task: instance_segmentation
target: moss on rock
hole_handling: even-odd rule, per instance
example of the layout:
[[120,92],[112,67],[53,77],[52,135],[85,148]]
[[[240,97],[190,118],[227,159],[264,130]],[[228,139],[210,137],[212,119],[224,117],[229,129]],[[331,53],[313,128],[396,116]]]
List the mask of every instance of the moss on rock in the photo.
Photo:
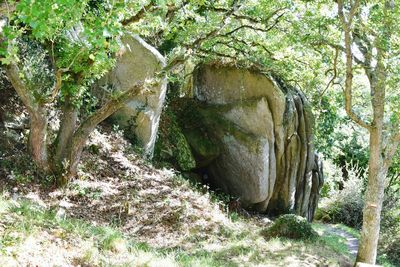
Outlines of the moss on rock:
[[159,161],[168,161],[173,163],[177,167],[181,170],[186,171],[193,170],[196,166],[196,162],[192,153],[188,142],[177,122],[177,118],[172,110],[167,109],[163,114],[161,120],[159,128],[159,136],[156,143],[155,148],[155,159]]
[[197,167],[205,167],[220,154],[220,150],[219,146],[215,144],[212,140],[207,138],[195,129],[193,129],[184,132],[186,138],[192,150],[196,157]]

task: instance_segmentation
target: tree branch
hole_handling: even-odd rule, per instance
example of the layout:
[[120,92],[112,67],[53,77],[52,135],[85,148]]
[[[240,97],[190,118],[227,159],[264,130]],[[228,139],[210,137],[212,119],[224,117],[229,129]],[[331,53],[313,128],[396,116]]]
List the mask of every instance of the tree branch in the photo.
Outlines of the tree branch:
[[15,63],[11,63],[5,67],[6,73],[8,78],[13,86],[13,87],[19,96],[26,107],[28,111],[31,116],[36,116],[36,112],[38,109],[38,104],[34,97],[30,92],[23,81],[20,77],[20,72],[18,67]]
[[234,36],[230,36],[230,39],[236,42],[241,43],[246,46],[248,47],[252,47],[255,46],[259,47],[265,51],[268,55],[272,57],[273,53],[264,45],[260,43],[257,43],[253,41],[249,42],[247,42],[241,39],[237,38]]
[[14,11],[15,11],[16,7],[16,6],[19,1],[14,1],[16,2],[12,5],[9,4],[7,0],[0,4],[0,16],[2,16],[6,13],[9,18]]
[[55,76],[55,83],[52,89],[51,90],[51,94],[49,98],[44,102],[47,103],[51,103],[54,101],[58,94],[61,89],[62,83],[62,74],[70,70],[70,69],[79,55],[83,53],[85,49],[83,48],[82,47],[72,60],[68,67],[60,69],[57,69],[57,65],[54,56],[53,43],[51,48],[52,56],[52,60],[53,68],[56,70],[54,74]]
[[160,8],[154,5],[156,4],[152,1],[150,1],[147,5],[143,7],[140,11],[133,16],[124,20],[120,23],[124,26],[137,22],[145,16],[147,11],[158,9]]
[[[346,53],[346,49],[344,46],[337,44],[331,43],[330,41],[321,39],[322,40],[320,40],[316,42],[311,43],[312,45],[317,46],[326,45],[334,49],[338,49],[340,51],[344,53]],[[362,65],[366,63],[365,62],[359,58],[357,57],[353,54],[352,56],[354,61],[358,64]]]
[[123,92],[116,97],[112,98],[108,101],[99,109],[90,116],[83,121],[75,132],[74,137],[78,136],[84,133],[90,133],[98,124],[118,110],[124,106],[127,102],[131,100],[135,97],[149,92],[147,88],[150,82],[140,82],[131,87],[130,89]]
[[335,48],[335,54],[333,67],[332,72],[333,70],[333,75],[329,82],[328,83],[325,89],[321,92],[319,97],[321,101],[323,96],[329,88],[331,84],[335,84],[334,82],[337,77],[337,66],[339,50],[338,48]]
[[364,60],[360,62],[356,62],[358,63],[362,66],[366,74],[371,81],[373,77],[372,66],[371,67],[372,58],[372,52],[373,48],[372,45],[366,36],[361,34],[357,29],[353,33],[354,38],[353,39],[355,43],[361,52],[364,58]]
[[208,54],[213,54],[217,56],[225,58],[229,58],[236,61],[237,59],[238,58],[234,55],[231,55],[220,52],[215,51],[208,49],[204,49],[201,48],[197,49],[201,52],[202,52],[207,55],[207,54],[210,55]]
[[175,18],[175,16],[177,11],[183,8],[188,4],[189,4],[189,0],[185,0],[187,1],[183,1],[180,6],[174,6],[168,7],[168,11],[167,12],[166,17],[169,23],[170,22]]
[[344,95],[345,95],[345,108],[346,112],[350,118],[360,126],[369,130],[371,129],[371,125],[364,121],[359,115],[354,112],[353,107],[352,99],[353,73],[353,54],[351,44],[352,46],[351,30],[353,18],[358,8],[359,4],[359,0],[356,0],[354,5],[352,7],[346,20],[344,13],[343,0],[338,0],[338,13],[344,30],[345,40],[344,39],[345,45],[346,67],[346,75]]
[[210,37],[214,37],[217,36],[220,31],[225,28],[226,24],[227,26],[226,20],[235,12],[238,7],[236,4],[237,1],[234,1],[232,8],[225,13],[221,21],[222,26],[221,24],[219,27],[217,27],[203,36],[200,37],[194,41],[190,44],[186,45],[187,47],[192,48],[196,48],[200,46],[202,42],[210,38]]
[[[284,7],[275,10],[265,18],[264,19],[252,17],[244,14],[240,14],[234,13],[231,15],[236,19],[243,19],[255,24],[264,23],[264,24],[268,24],[270,19],[271,19],[279,13],[279,12],[287,9],[288,8]],[[217,7],[213,7],[212,10],[218,12],[227,12],[228,10],[228,9]],[[278,16],[280,17],[284,14],[282,14]]]

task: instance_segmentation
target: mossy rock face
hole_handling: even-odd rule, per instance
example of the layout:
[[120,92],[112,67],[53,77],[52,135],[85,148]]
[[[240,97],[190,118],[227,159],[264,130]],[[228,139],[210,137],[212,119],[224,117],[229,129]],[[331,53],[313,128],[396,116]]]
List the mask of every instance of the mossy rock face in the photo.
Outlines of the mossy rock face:
[[[160,142],[164,146],[169,143],[169,147],[176,147],[178,140],[168,140],[163,137],[164,131],[174,131],[182,133],[187,145],[181,144],[176,148],[182,152],[176,153],[174,149],[162,149],[162,153],[171,155],[172,162],[184,162],[191,153],[195,160],[195,168],[197,172],[206,173],[210,183],[223,191],[240,199],[242,207],[264,212],[274,216],[288,213],[292,213],[305,217],[311,222],[318,202],[319,190],[323,183],[322,165],[315,153],[312,132],[312,115],[306,98],[300,91],[277,83],[274,78],[262,73],[222,66],[204,65],[193,71],[193,98],[179,98],[179,94],[169,99],[168,109],[174,114],[177,123],[164,125],[160,131]],[[191,164],[175,164],[181,170],[190,171]],[[178,133],[171,135],[178,137]]]
[[166,161],[170,162],[178,168],[183,171],[188,171],[194,169],[196,166],[196,162],[192,153],[188,142],[186,138],[182,132],[182,130],[178,124],[177,119],[173,111],[168,108],[163,114],[161,120],[159,130],[159,136],[156,143],[155,148],[155,159],[159,161]]
[[253,208],[261,212],[265,212],[275,216],[287,213],[292,213],[305,217],[311,222],[317,205],[320,187],[323,183],[322,165],[315,153],[313,138],[313,118],[310,107],[306,98],[302,92],[284,83],[277,78],[267,74],[251,70],[213,64],[199,66],[193,73],[193,96],[199,102],[201,119],[195,121],[202,121],[208,131],[213,133],[216,141],[220,144],[220,155],[206,167],[215,184],[227,193],[239,197],[243,207]]
[[199,168],[204,167],[211,163],[215,158],[217,158],[220,153],[219,146],[215,144],[212,140],[205,138],[200,132],[195,129],[190,130],[192,131],[185,131],[184,133],[187,140],[191,147],[196,159],[197,164],[195,166]]
[[295,239],[309,240],[316,239],[318,236],[317,232],[312,229],[311,225],[305,218],[292,214],[287,214],[281,216],[274,222],[272,226],[266,229],[263,234],[266,238],[281,237]]

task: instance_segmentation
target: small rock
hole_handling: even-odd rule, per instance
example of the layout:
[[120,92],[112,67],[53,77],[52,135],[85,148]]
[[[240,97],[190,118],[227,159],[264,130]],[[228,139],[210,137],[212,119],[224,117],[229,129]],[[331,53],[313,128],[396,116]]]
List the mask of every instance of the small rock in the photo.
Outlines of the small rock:
[[123,253],[127,251],[127,245],[125,241],[121,238],[115,238],[117,239],[113,239],[110,244],[110,250],[116,253]]
[[57,220],[62,220],[66,218],[66,212],[64,208],[60,207],[57,212],[55,217],[56,217]]

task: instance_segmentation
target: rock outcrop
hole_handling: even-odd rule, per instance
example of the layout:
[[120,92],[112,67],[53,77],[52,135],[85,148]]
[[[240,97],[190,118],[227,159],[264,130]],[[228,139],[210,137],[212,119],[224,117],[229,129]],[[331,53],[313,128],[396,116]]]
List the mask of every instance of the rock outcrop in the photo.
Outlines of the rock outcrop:
[[[138,82],[154,78],[165,66],[165,60],[161,54],[154,48],[148,44],[138,36],[127,34],[120,39],[121,48],[117,55],[117,61],[115,66],[100,82],[96,87],[95,93],[99,99],[104,100],[111,91],[124,91],[130,88]],[[167,81],[165,77],[159,84],[150,89],[151,93],[137,98],[131,101],[123,108],[111,116],[111,120],[122,128],[130,139],[138,142],[144,149],[145,154],[149,157],[152,157],[160,118],[165,98],[167,87]]]
[[243,205],[270,214],[295,213],[312,220],[323,181],[322,166],[315,153],[313,141],[313,117],[305,96],[298,90],[284,86],[273,78],[256,72],[229,67],[206,65],[197,69],[194,74],[193,84],[195,101],[181,111],[183,131],[191,147],[199,168],[205,169],[211,182],[226,192],[239,197]]

